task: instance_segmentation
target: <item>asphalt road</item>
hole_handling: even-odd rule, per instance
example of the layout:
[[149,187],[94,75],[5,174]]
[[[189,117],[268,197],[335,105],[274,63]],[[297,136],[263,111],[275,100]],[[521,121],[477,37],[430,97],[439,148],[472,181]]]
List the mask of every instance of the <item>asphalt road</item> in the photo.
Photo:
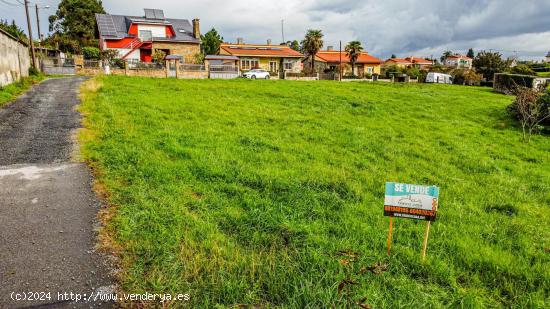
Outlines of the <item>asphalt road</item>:
[[[107,259],[95,251],[97,221],[96,216],[101,205],[91,190],[92,177],[86,165],[69,161],[74,145],[71,137],[80,125],[80,115],[75,109],[79,102],[77,93],[82,77],[47,80],[36,86],[14,102],[0,110],[0,308],[69,308],[112,307],[112,303],[89,300],[91,294],[106,293],[114,291]],[[77,294],[82,298],[76,303]]]

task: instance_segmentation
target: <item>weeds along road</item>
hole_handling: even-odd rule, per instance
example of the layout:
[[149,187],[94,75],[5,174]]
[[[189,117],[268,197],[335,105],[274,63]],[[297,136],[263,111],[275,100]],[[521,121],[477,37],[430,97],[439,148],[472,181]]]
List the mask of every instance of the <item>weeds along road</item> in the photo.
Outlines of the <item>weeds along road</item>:
[[[12,308],[37,306],[54,307],[86,307],[97,306],[101,303],[80,302],[76,303],[62,293],[74,293],[89,294],[96,291],[107,291],[112,288],[108,267],[103,258],[94,251],[96,216],[100,206],[91,190],[91,175],[85,164],[69,161],[74,146],[72,136],[80,125],[80,117],[75,108],[78,103],[78,89],[83,77],[48,79],[37,85],[17,100],[0,110],[0,308]],[[108,303],[100,306],[105,308]]]

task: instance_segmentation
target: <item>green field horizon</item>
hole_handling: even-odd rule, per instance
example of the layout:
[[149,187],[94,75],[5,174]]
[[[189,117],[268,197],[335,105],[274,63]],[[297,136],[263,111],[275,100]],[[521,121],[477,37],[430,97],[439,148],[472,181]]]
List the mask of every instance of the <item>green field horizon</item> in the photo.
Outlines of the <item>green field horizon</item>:
[[[526,307],[543,308],[549,303],[550,277],[549,235],[550,217],[550,137],[536,134],[529,143],[523,141],[521,130],[505,111],[514,98],[494,93],[489,88],[443,85],[316,81],[312,82],[230,80],[175,80],[109,76],[95,78],[83,87],[84,130],[80,134],[82,156],[94,170],[98,183],[108,198],[110,213],[103,229],[120,260],[121,290],[134,293],[190,293],[190,303],[171,305],[210,308],[237,306],[296,308],[345,308],[345,300],[337,287],[344,277],[341,251],[358,253],[354,267],[368,267],[378,262],[388,268],[378,276],[366,271],[352,288],[351,295],[375,308],[465,307],[470,308]],[[426,260],[420,261],[425,222],[395,217],[391,257],[385,252],[389,218],[383,216],[384,184],[391,181],[440,187],[438,219],[431,226]]]

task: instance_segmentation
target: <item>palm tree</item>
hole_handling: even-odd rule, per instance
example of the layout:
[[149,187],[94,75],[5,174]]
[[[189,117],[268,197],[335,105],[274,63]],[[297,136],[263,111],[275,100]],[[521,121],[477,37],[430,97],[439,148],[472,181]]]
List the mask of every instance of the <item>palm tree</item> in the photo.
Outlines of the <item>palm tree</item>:
[[363,47],[361,46],[361,42],[357,41],[350,41],[345,47],[346,55],[349,57],[352,69],[352,75],[355,75],[355,69],[354,71],[355,64],[358,58],[363,50]]
[[308,29],[305,37],[301,44],[303,51],[306,55],[306,56],[311,57],[311,68],[314,72],[314,66],[315,56],[319,50],[323,47],[323,34],[321,30]]

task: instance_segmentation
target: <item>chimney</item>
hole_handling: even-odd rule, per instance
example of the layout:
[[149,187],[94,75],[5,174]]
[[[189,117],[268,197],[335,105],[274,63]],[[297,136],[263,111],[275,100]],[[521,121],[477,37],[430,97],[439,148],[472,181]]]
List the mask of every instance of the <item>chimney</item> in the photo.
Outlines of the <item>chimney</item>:
[[327,51],[333,51],[334,50],[333,46],[327,46]]
[[244,43],[244,39],[242,38],[237,38],[237,44],[239,45],[243,45]]
[[193,28],[193,35],[196,39],[200,39],[200,20],[196,18],[192,20]]
[[267,45],[272,45],[272,40],[270,39],[267,40]]

